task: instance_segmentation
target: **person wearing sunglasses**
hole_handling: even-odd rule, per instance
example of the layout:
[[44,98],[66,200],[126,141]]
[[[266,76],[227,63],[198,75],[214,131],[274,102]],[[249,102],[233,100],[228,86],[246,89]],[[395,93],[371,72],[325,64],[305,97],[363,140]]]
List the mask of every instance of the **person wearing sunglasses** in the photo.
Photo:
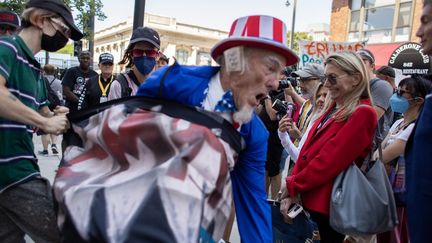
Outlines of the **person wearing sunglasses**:
[[[390,129],[388,134],[382,143],[383,155],[382,161],[384,164],[390,177],[390,180],[394,190],[396,203],[398,207],[398,213],[399,223],[397,229],[393,232],[384,233],[378,236],[381,242],[392,242],[388,240],[392,237],[394,233],[398,234],[402,242],[409,242],[407,222],[406,221],[407,216],[406,211],[405,182],[406,178],[405,165],[405,159],[404,154],[407,140],[412,132],[414,126],[425,100],[426,95],[432,90],[432,82],[419,76],[414,77],[406,78],[400,81],[398,88],[390,99],[390,104],[393,111],[403,114],[403,118],[396,121]],[[378,151],[373,155],[378,159]]]
[[129,43],[122,60],[118,63],[121,65],[126,65],[126,67],[131,69],[125,73],[119,74],[116,79],[111,85],[110,91],[108,95],[108,100],[112,100],[124,97],[135,95],[141,83],[145,82],[145,81],[157,67],[157,62],[160,56],[160,41],[159,34],[154,30],[148,27],[139,27],[134,30]]
[[69,39],[78,40],[84,36],[75,24],[70,9],[60,0],[28,0],[22,15],[22,27],[19,34],[0,38],[0,184],[0,242],[24,242],[25,234],[29,235],[35,242],[60,242],[50,183],[41,176],[34,151],[33,136],[33,129],[38,128],[49,134],[60,134],[69,127],[66,116],[68,111],[67,107],[58,106],[51,112],[48,107],[47,94],[45,83],[42,77],[41,67],[34,55],[42,50],[49,51],[56,51],[65,46]]
[[14,12],[7,10],[0,10],[0,36],[8,36],[16,34],[21,24],[20,17]]
[[304,208],[310,213],[313,220],[317,223],[322,243],[334,243],[343,242],[345,236],[337,232],[329,224],[330,198],[334,179],[354,161],[362,161],[371,152],[374,133],[377,122],[376,113],[371,104],[371,95],[369,89],[369,77],[363,62],[359,56],[352,52],[341,52],[329,55],[325,61],[324,87],[328,89],[327,99],[321,112],[312,126],[304,143],[299,153],[298,158],[291,175],[286,178],[286,190],[282,193],[281,212],[285,217],[289,217],[287,213],[290,204],[297,201],[300,196]]

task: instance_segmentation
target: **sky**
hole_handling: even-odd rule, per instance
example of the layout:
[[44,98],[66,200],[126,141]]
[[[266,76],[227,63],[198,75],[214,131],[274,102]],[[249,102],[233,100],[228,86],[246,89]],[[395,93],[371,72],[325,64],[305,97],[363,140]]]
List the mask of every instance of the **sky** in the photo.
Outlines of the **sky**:
[[[293,0],[288,0],[292,3],[287,8],[285,0],[215,0],[211,1],[205,0],[146,0],[145,12],[157,15],[176,18],[178,22],[223,30],[228,31],[233,21],[238,17],[255,14],[261,14],[274,16],[284,21],[289,31],[292,28]],[[304,31],[309,24],[322,23],[330,24],[331,0],[297,0],[296,10],[295,31]],[[133,17],[134,7],[135,0],[102,0],[104,5],[103,10],[107,18],[103,21],[96,20],[95,29],[97,31],[115,24],[126,20],[128,16]]]

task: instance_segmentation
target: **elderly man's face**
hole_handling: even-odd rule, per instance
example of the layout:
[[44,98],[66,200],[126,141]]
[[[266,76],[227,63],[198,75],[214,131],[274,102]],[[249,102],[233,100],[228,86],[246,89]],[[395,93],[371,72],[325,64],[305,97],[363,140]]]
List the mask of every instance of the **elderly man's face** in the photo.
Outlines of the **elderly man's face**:
[[249,54],[246,59],[248,67],[243,74],[231,74],[231,89],[233,93],[235,103],[238,109],[246,112],[248,116],[251,115],[255,107],[259,104],[262,99],[266,97],[271,90],[277,90],[279,77],[285,63],[285,58],[277,53],[261,49],[254,49],[249,50]]
[[416,34],[416,36],[420,38],[421,46],[422,44],[423,53],[427,55],[432,55],[432,3],[427,3],[423,8],[423,9],[420,21],[421,21],[421,24]]

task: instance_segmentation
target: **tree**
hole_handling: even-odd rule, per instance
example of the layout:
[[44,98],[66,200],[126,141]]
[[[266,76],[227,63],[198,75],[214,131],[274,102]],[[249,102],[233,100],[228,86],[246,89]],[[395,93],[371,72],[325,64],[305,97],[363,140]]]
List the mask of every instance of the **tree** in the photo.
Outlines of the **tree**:
[[72,43],[68,43],[66,46],[61,49],[57,51],[57,53],[68,54],[73,55],[74,48],[74,44]]
[[[298,40],[302,39],[305,40],[312,40],[312,37],[309,36],[307,32],[295,32],[294,35],[293,51],[297,53],[299,53]],[[290,41],[289,36],[290,36],[290,32],[287,33],[288,41],[288,46],[290,45]]]

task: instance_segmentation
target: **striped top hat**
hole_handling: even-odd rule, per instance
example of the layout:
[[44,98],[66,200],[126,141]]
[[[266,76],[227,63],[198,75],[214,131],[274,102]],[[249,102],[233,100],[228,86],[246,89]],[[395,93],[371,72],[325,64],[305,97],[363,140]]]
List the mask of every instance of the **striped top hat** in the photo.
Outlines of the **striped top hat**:
[[214,46],[211,51],[211,55],[215,61],[218,57],[222,55],[224,51],[230,48],[238,46],[246,46],[267,49],[275,52],[285,57],[286,61],[286,66],[295,65],[299,60],[298,56],[286,46],[287,40],[286,36],[287,32],[285,24],[279,19],[269,16],[255,15],[253,16],[247,16],[236,19],[233,23],[230,30],[228,38],[221,41]]

